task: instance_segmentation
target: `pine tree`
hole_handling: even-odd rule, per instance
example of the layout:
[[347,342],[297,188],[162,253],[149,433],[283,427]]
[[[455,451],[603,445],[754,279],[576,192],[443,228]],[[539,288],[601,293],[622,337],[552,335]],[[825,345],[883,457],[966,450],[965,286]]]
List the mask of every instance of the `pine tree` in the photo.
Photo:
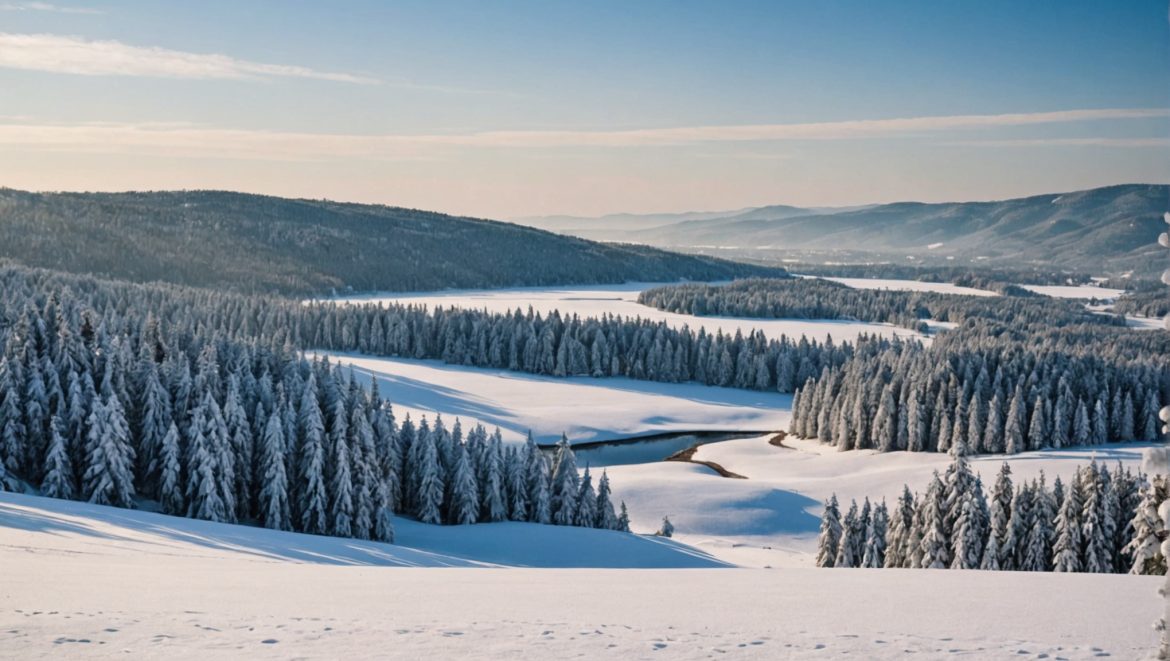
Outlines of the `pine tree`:
[[662,524],[658,531],[654,534],[661,537],[672,538],[675,528],[668,516],[664,516],[662,520]]
[[853,501],[842,522],[840,536],[837,547],[837,553],[832,565],[825,564],[824,566],[847,568],[857,567],[861,559],[856,556],[855,552],[859,544],[857,539],[858,531],[859,513],[856,501]]
[[167,431],[159,445],[157,460],[157,473],[159,482],[157,494],[161,509],[164,513],[175,515],[182,515],[186,508],[182,485],[181,452],[179,446],[179,432],[174,420],[169,425]]
[[960,513],[955,523],[952,552],[952,569],[978,569],[981,565],[984,552],[984,538],[986,533],[974,494],[968,493],[963,496],[960,507]]
[[287,473],[285,467],[285,442],[283,426],[279,415],[271,415],[265,428],[260,447],[260,463],[261,487],[258,496],[258,513],[265,527],[280,530],[290,530],[290,516]]
[[45,496],[53,498],[68,499],[73,499],[76,492],[74,482],[74,470],[67,444],[61,432],[62,426],[61,420],[57,415],[53,415],[50,420],[50,441],[45,459],[44,472],[44,477],[41,484],[41,493]]
[[577,511],[574,525],[581,527],[594,527],[597,514],[596,507],[597,496],[592,485],[592,478],[587,465],[580,481],[577,496]]
[[595,510],[596,514],[592,527],[608,530],[618,530],[618,520],[615,513],[611,497],[611,488],[607,473],[604,469],[598,485]]
[[579,479],[575,457],[570,445],[566,436],[562,435],[562,439],[557,443],[557,456],[554,464],[550,504],[552,515],[552,522],[557,525],[574,525],[576,519],[577,505],[576,501],[579,488]]
[[303,391],[299,411],[298,432],[300,448],[299,452],[298,481],[296,492],[300,495],[297,510],[299,514],[299,531],[314,534],[325,534],[328,528],[327,523],[328,502],[326,493],[325,474],[326,455],[324,422],[317,396],[316,375],[312,371]]
[[469,461],[466,445],[460,444],[455,451],[456,456],[451,479],[451,490],[453,502],[451,504],[451,522],[460,525],[472,524],[476,523],[480,508],[475,477]]
[[86,440],[85,470],[83,476],[83,497],[91,503],[129,508],[133,506],[134,487],[133,482],[133,463],[134,457],[123,409],[112,392],[95,405],[87,421],[89,429]]
[[329,524],[330,535],[348,538],[353,535],[354,495],[353,490],[353,480],[349,442],[348,418],[343,400],[338,399],[334,404],[333,427],[329,435],[331,476],[328,482]]
[[942,510],[942,498],[943,486],[936,472],[923,504],[924,511],[923,532],[921,544],[922,552],[922,567],[930,569],[945,569],[950,563],[949,545],[944,528],[944,514]]
[[[994,536],[996,543],[994,563],[989,559],[984,560],[983,565],[993,565],[997,569],[1012,569],[1015,565],[1015,548],[1010,526],[1013,497],[1013,489],[1010,464],[1003,462],[992,490],[989,504],[990,514],[990,530],[989,537]],[[985,551],[985,557],[991,548],[990,543]]]
[[[1164,522],[1158,511],[1158,505],[1162,501],[1154,484],[1149,484],[1141,489],[1141,498],[1132,522],[1133,536],[1125,549],[1133,559],[1128,573],[1146,575],[1164,575],[1166,571],[1166,560],[1161,551],[1161,540],[1165,533]],[[1163,480],[1159,476],[1155,480]]]
[[906,554],[907,541],[913,524],[913,497],[908,487],[904,486],[903,492],[897,501],[888,526],[885,560],[884,567],[889,568],[908,567],[909,559]]
[[861,566],[868,568],[880,568],[885,566],[887,549],[886,544],[886,538],[888,530],[889,520],[885,502],[874,508],[866,533],[866,541]]
[[1103,486],[1097,471],[1096,463],[1092,462],[1084,471],[1084,499],[1081,516],[1082,534],[1084,548],[1083,571],[1090,573],[1112,573],[1112,565],[1109,542],[1105,530],[1104,519]]
[[1082,507],[1079,481],[1074,481],[1062,503],[1055,523],[1056,531],[1056,540],[1054,545],[1053,570],[1057,572],[1080,572],[1083,568],[1081,561],[1082,538],[1081,533],[1081,511]]
[[441,522],[441,515],[445,486],[441,475],[435,434],[429,432],[424,436],[420,435],[416,440],[416,444],[419,448],[418,456],[414,469],[417,473],[416,491],[413,498],[416,519],[424,523],[437,524]]
[[620,513],[618,517],[618,531],[629,533],[630,532],[630,522],[627,507],[624,501],[621,501],[620,506]]

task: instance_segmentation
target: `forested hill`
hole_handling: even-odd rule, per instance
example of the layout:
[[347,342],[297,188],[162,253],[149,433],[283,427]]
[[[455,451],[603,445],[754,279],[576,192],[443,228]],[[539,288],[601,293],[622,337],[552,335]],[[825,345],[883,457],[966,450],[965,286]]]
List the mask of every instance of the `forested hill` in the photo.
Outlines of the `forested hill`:
[[315,294],[338,290],[410,290],[641,281],[714,280],[756,275],[782,275],[784,271],[636,246],[603,244],[506,223],[402,208],[210,191],[103,193],[35,193],[0,188],[0,255],[29,265],[136,281],[154,281],[246,291]]

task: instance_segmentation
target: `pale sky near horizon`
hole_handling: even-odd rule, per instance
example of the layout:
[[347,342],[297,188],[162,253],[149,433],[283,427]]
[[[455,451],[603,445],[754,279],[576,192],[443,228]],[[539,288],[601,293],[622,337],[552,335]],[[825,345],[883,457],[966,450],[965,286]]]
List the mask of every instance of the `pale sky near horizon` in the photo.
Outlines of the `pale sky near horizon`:
[[821,2],[557,1],[262,2],[214,0],[194,3],[0,0],[0,186],[36,190],[218,189],[391,204],[485,217],[731,209],[768,204],[828,206],[881,202],[995,199],[1129,182],[1170,183],[1170,31],[1165,0]]

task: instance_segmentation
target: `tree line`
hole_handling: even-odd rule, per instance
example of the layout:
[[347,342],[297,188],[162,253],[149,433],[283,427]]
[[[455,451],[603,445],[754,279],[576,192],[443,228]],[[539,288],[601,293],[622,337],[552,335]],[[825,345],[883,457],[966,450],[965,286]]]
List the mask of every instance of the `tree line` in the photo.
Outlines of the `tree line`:
[[795,278],[791,279],[745,279],[722,285],[688,283],[648,289],[639,295],[639,303],[667,311],[698,316],[731,316],[764,318],[843,319],[880,323],[889,323],[924,332],[928,330],[927,320],[962,324],[969,319],[990,319],[1018,325],[1043,324],[1050,326],[1090,324],[1126,325],[1123,317],[1089,312],[1077,301],[1039,296],[1021,288],[1003,290],[1011,296],[992,297],[908,291],[859,289],[819,278]]
[[275,529],[386,541],[394,539],[390,513],[412,516],[423,522],[460,524],[509,520],[627,530],[625,504],[616,513],[607,476],[579,475],[571,447],[564,438],[551,458],[531,442],[512,448],[479,425],[464,433],[458,420],[450,429],[441,418],[399,421],[374,384],[363,389],[349,371],[323,360],[307,361],[292,346],[270,337],[233,338],[210,320],[226,310],[176,301],[171,308],[152,305],[153,289],[11,269],[0,277],[0,488],[16,489],[23,480],[47,496],[125,507],[150,499],[165,513],[219,522],[249,522]]
[[1112,573],[1165,574],[1167,564],[1158,547],[1164,532],[1156,507],[1166,495],[1165,480],[1157,477],[1151,483],[1119,465],[1111,471],[1095,462],[1077,468],[1067,486],[1057,477],[1049,487],[1044,476],[1013,486],[1010,467],[1005,461],[989,494],[963,455],[958,457],[941,477],[936,470],[924,494],[913,494],[906,486],[890,512],[884,501],[873,507],[867,497],[860,509],[854,500],[843,517],[835,494],[826,501],[821,523],[816,563],[820,567],[918,568]]
[[962,328],[938,335],[929,347],[905,342],[889,350],[872,350],[862,344],[847,364],[826,369],[818,379],[810,379],[794,396],[790,431],[798,436],[819,439],[842,450],[863,449],[947,452],[960,442],[975,453],[1012,453],[1049,448],[1158,438],[1158,410],[1167,399],[1168,369],[1162,358],[1170,348],[1170,336],[1164,333],[1131,331],[1099,326],[1009,328],[999,324],[971,321]]

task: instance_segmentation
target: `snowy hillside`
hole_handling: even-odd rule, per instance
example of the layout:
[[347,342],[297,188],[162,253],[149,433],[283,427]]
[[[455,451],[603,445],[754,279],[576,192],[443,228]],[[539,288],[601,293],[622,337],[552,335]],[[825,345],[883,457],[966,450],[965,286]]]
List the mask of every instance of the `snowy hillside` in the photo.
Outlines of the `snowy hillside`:
[[[629,505],[633,529],[651,529],[663,515],[669,515],[676,528],[675,538],[702,549],[715,556],[741,566],[812,567],[822,503],[834,492],[846,505],[853,498],[885,499],[891,504],[905,485],[918,492],[926,487],[934,470],[944,471],[952,459],[936,453],[882,453],[866,450],[842,452],[814,441],[786,438],[783,447],[773,446],[763,437],[722,442],[701,446],[693,459],[713,462],[748,479],[723,478],[705,466],[673,462],[609,467],[615,496]],[[991,482],[1003,461],[1008,461],[1017,480],[1030,480],[1043,470],[1050,481],[1058,475],[1067,481],[1075,468],[1094,459],[1112,466],[1119,462],[1134,469],[1140,468],[1142,449],[1149,445],[1135,443],[972,458],[972,469]]]
[[622,378],[548,377],[517,372],[446,365],[437,361],[365,357],[353,354],[321,353],[332,360],[351,367],[364,385],[376,376],[381,394],[392,402],[397,416],[433,417],[436,412],[452,421],[458,417],[465,426],[478,422],[489,428],[499,427],[506,441],[521,441],[530,429],[539,443],[553,443],[565,432],[574,444],[661,433],[706,430],[742,430],[762,432],[786,428],[790,416],[791,395],[701,385],[659,383]]
[[[471,562],[438,552],[227,526],[32,497],[0,494],[1,656],[24,659],[61,658],[275,659],[392,658],[538,659],[589,658],[638,659],[777,659],[845,655],[869,659],[965,657],[984,659],[1033,658],[1144,658],[1157,642],[1150,622],[1160,605],[1157,577],[960,572],[787,569],[652,570],[467,568]],[[688,558],[689,567],[709,563],[677,546],[645,541],[660,557]],[[558,542],[562,559],[573,552],[571,539]],[[383,567],[370,564],[417,565],[428,568]],[[377,547],[384,556],[371,555],[365,547]]]
[[294,533],[242,525],[226,524],[0,491],[0,526],[5,552],[22,549],[57,555],[93,554],[153,558],[161,554],[174,558],[354,566],[423,567],[494,567],[707,568],[723,567],[727,564],[671,540],[612,531],[511,522],[465,526],[425,525],[406,518],[395,518],[396,544],[388,544],[352,539]]

